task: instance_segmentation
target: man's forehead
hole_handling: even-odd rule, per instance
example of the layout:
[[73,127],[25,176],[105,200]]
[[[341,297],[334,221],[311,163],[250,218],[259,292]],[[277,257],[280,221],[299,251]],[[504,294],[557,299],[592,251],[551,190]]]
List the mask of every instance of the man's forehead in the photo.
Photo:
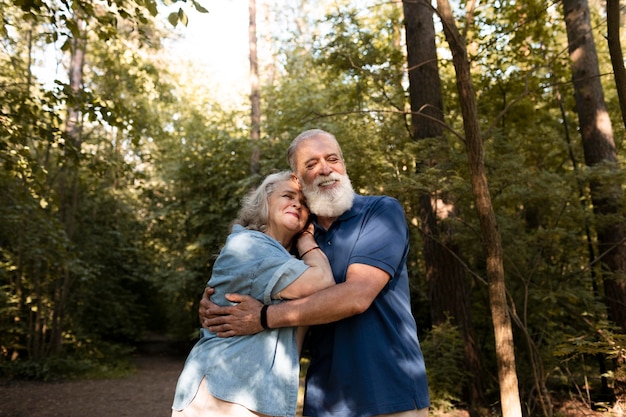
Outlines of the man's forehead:
[[325,156],[330,155],[336,155],[340,154],[339,146],[338,143],[331,138],[323,136],[317,136],[304,140],[296,150],[296,154],[317,154]]
[[285,192],[292,192],[296,193],[300,191],[300,183],[298,179],[295,175],[292,175],[289,180],[284,181],[280,183],[278,188],[282,189]]

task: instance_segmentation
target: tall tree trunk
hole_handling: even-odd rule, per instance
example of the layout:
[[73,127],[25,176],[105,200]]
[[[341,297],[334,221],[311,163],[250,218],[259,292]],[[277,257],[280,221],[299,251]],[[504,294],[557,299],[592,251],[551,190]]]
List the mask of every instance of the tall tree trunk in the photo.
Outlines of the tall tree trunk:
[[[568,118],[561,95],[557,87],[557,99],[561,116],[563,121],[564,131],[569,157],[576,177],[577,183],[579,201],[584,212],[591,206],[589,200],[588,196],[585,192],[584,184],[579,173],[578,163],[572,147]],[[603,352],[596,355],[598,361],[601,378],[601,392],[603,396],[610,395],[613,391],[609,388],[607,376],[606,356]],[[591,226],[589,220],[585,219],[584,224],[587,251],[589,258],[588,265],[596,265],[596,253],[593,239]],[[591,285],[594,298],[598,299],[600,295],[597,276],[596,267],[590,268]]]
[[621,13],[619,0],[606,0],[607,27],[607,36],[608,46],[614,74],[614,78],[619,101],[622,119],[626,129],[626,69],[624,65],[624,60],[620,38],[620,29]]
[[[617,157],[610,118],[607,111],[602,88],[596,49],[591,30],[589,6],[586,0],[563,0],[564,13],[572,71],[576,109],[578,115],[585,162],[590,167],[601,164],[608,169],[618,170]],[[626,333],[626,281],[623,277],[626,270],[626,231],[623,214],[621,183],[603,184],[596,180],[590,183],[591,198],[596,215],[601,219],[597,227],[598,247],[601,260],[605,299],[609,318]],[[626,402],[626,373],[624,369],[626,359],[623,355],[617,358],[618,369],[614,386],[615,395],[622,403]],[[604,220],[615,216],[615,221]]]
[[77,172],[82,142],[82,105],[83,73],[86,49],[85,21],[78,16],[78,11],[75,18],[77,30],[70,42],[70,50],[69,83],[71,93],[70,102],[68,103],[65,133],[69,142],[64,155],[66,163],[61,182],[61,194],[65,197],[62,202],[61,215],[68,237],[71,239],[75,231],[75,215],[77,207]]
[[[264,41],[264,49],[271,58],[269,62],[263,67],[264,79],[270,86],[275,84],[274,83],[276,76],[275,54],[273,50],[273,44],[272,33],[269,31],[265,31],[263,39]],[[266,28],[274,26],[277,24],[272,18],[271,7],[267,2],[264,2],[263,7],[264,24]]]
[[[76,29],[70,42],[69,84],[72,95],[68,104],[65,133],[68,143],[65,149],[65,164],[59,178],[60,214],[67,235],[70,241],[76,232],[76,214],[78,207],[79,190],[78,183],[79,170],[82,141],[82,115],[83,73],[86,50],[86,22],[81,16],[81,11],[77,10],[74,16]],[[54,309],[52,317],[51,334],[51,353],[55,354],[60,353],[65,322],[65,315],[72,279],[72,275],[68,259],[65,263],[57,272],[59,276],[55,285],[54,298]]]
[[260,104],[260,91],[259,78],[256,24],[256,0],[249,0],[249,49],[250,71],[250,81],[251,91],[250,95],[251,105],[251,130],[252,150],[250,162],[250,171],[252,175],[259,174],[260,168],[260,147],[259,149],[261,115]]
[[522,417],[516,368],[513,335],[510,316],[506,299],[506,289],[504,279],[503,254],[501,240],[491,200],[485,171],[482,139],[480,133],[475,96],[465,42],[458,29],[448,0],[437,0],[438,12],[443,24],[444,32],[452,54],[461,106],[471,179],[481,230],[482,242],[486,255],[487,275],[489,286],[489,297],[494,331],[502,412],[503,417]]
[[[464,392],[472,415],[480,415],[478,409],[484,406],[484,391],[480,353],[475,340],[471,316],[469,283],[466,278],[466,270],[460,261],[459,249],[452,239],[454,233],[437,214],[444,216],[453,215],[454,201],[444,201],[448,212],[442,213],[436,209],[441,201],[436,189],[419,196],[421,230],[424,244],[424,257],[433,324],[443,324],[449,316],[462,333],[465,341],[465,371],[474,378],[466,380]],[[413,137],[416,140],[441,137],[443,132],[443,101],[437,59],[434,22],[433,17],[434,10],[427,0],[404,0],[403,5],[406,34],[406,40]],[[425,166],[430,166],[434,161],[420,160],[417,164],[418,170]]]

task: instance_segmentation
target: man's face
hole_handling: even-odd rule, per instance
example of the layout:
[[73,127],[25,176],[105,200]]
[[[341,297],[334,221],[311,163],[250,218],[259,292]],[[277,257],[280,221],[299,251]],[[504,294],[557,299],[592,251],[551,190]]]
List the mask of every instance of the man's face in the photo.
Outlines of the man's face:
[[299,144],[295,154],[297,175],[302,183],[302,191],[307,199],[311,212],[322,217],[337,217],[349,209],[352,205],[354,194],[350,181],[346,173],[345,166],[338,143],[331,138],[324,135],[319,135],[305,140]]
[[[345,174],[345,166],[341,156],[341,152],[337,143],[329,137],[322,135],[307,139],[301,142],[297,149],[296,153],[297,175],[304,181],[306,185],[313,185],[316,178],[320,176],[328,176],[331,172],[335,172],[341,175]],[[319,186],[332,188],[335,184],[330,182]]]

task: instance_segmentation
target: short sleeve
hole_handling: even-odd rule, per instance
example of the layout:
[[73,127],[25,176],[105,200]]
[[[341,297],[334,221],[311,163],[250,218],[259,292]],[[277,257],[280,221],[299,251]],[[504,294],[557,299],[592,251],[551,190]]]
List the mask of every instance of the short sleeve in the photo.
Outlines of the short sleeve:
[[369,209],[361,225],[361,230],[350,259],[349,263],[359,263],[373,266],[385,271],[392,277],[396,275],[397,268],[400,267],[408,249],[408,228],[403,210],[400,204],[396,199],[388,197],[379,198]]
[[277,241],[261,232],[245,230],[238,227],[229,237],[226,243],[214,265],[212,276],[208,284],[215,289],[215,294],[211,297],[212,301],[222,305],[230,304],[224,297],[226,293],[236,293],[249,295],[264,303],[270,303],[272,295],[275,295],[297,279],[308,267],[304,262],[295,258]]
[[295,258],[292,258],[276,268],[263,293],[263,300],[264,304],[270,304],[272,301],[272,296],[277,294],[283,290],[300,277],[309,266],[302,261]]

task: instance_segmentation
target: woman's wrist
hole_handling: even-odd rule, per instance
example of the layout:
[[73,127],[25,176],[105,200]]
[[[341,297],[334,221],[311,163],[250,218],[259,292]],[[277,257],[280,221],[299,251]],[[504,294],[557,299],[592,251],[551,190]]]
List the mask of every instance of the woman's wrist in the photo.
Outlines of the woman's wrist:
[[[298,240],[297,244],[298,252],[298,253],[303,254],[307,251],[313,247],[317,246],[317,242],[315,240],[313,236],[310,232],[306,233],[303,233]],[[308,234],[311,237],[302,237]]]
[[312,247],[300,254],[300,258],[303,258],[304,256],[317,249],[320,249],[320,247],[316,245]]

